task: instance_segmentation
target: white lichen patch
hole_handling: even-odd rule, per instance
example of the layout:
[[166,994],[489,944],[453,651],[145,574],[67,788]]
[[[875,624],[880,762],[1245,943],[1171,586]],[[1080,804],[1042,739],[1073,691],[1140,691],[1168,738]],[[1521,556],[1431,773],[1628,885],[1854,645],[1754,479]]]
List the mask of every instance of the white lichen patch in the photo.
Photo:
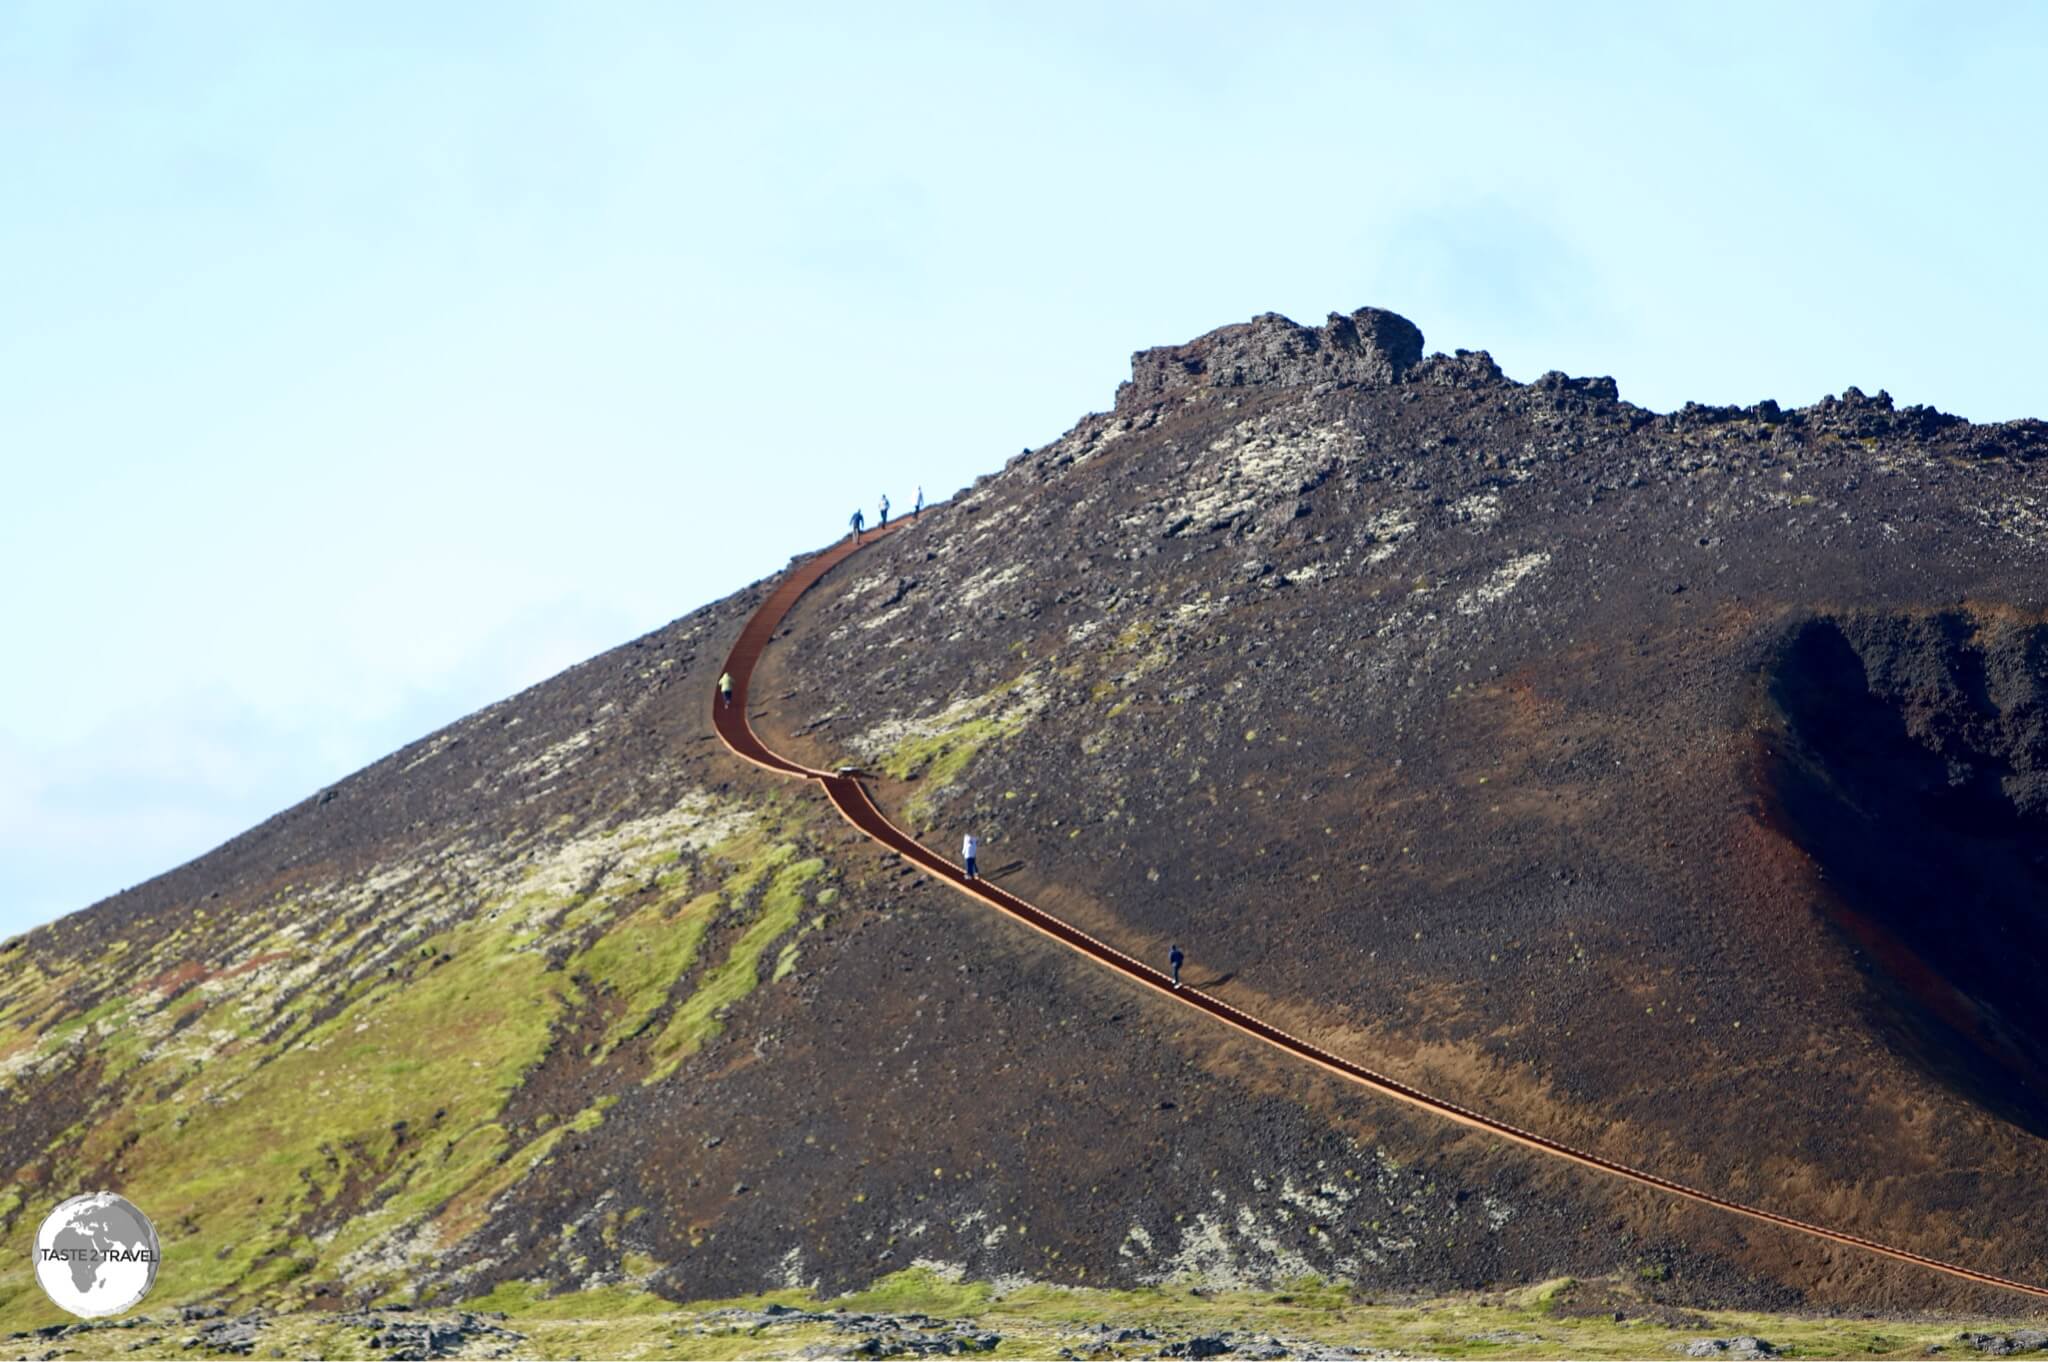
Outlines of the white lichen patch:
[[883,586],[894,580],[892,571],[885,569],[870,574],[857,580],[842,591],[839,598],[843,601],[854,600]]
[[[1178,1244],[1171,1253],[1161,1254],[1152,1234],[1136,1224],[1127,1229],[1118,1254],[1136,1267],[1139,1279],[1153,1284],[1169,1282],[1225,1290],[1255,1288],[1304,1277],[1356,1274],[1357,1260],[1341,1257],[1319,1267],[1293,1246],[1301,1235],[1290,1210],[1269,1206],[1264,1209],[1248,1201],[1239,1203],[1233,1212],[1219,1204],[1218,1210],[1198,1212],[1180,1231]],[[1302,1196],[1313,1204],[1314,1194],[1305,1192]],[[1335,1214],[1316,1219],[1335,1221]]]
[[1547,551],[1537,551],[1514,558],[1494,571],[1486,582],[1460,595],[1456,602],[1456,609],[1462,614],[1474,614],[1505,599],[1528,576],[1540,570],[1550,562],[1551,556]]
[[1079,466],[1094,458],[1109,446],[1131,434],[1150,428],[1158,420],[1155,412],[1148,411],[1137,415],[1098,416],[1089,418],[1044,451],[1055,464],[1064,463],[1070,466]]
[[1277,1235],[1264,1232],[1259,1216],[1249,1205],[1239,1205],[1232,1225],[1227,1228],[1222,1218],[1205,1212],[1197,1216],[1197,1228],[1183,1237],[1179,1251],[1169,1260],[1158,1280],[1186,1282],[1214,1289],[1247,1289],[1270,1282],[1312,1275],[1314,1268],[1306,1259],[1285,1247]]
[[1119,1255],[1128,1258],[1139,1258],[1150,1257],[1154,1251],[1154,1241],[1149,1231],[1141,1225],[1134,1224],[1128,1228],[1125,1238],[1119,1248]]
[[906,604],[893,607],[878,615],[860,622],[858,627],[863,630],[872,630],[880,628],[905,614],[911,608]]
[[1498,522],[1502,513],[1502,500],[1497,490],[1468,494],[1451,503],[1447,509],[1454,520],[1474,529],[1482,529]]
[[1356,438],[1346,431],[1322,426],[1305,430],[1288,427],[1270,427],[1261,422],[1245,422],[1207,447],[1210,458],[1198,462],[1188,475],[1186,499],[1165,508],[1166,524],[1181,525],[1198,532],[1218,527],[1263,507],[1289,501],[1330,465],[1350,455]]
[[1377,513],[1365,522],[1361,531],[1362,541],[1366,548],[1366,561],[1370,564],[1378,564],[1392,557],[1401,541],[1416,531],[1417,522],[1410,510],[1391,508]]
[[70,1049],[83,1048],[88,1038],[81,1032],[62,1038],[43,1037],[36,1044],[28,1046],[0,1059],[0,1080],[13,1080],[26,1073],[40,1072],[42,1068]]
[[267,1000],[276,995],[296,989],[314,979],[328,964],[310,953],[303,955],[289,955],[248,968],[229,972],[203,981],[198,987],[202,994],[234,1000],[260,1017],[269,1015],[272,1010]]
[[372,896],[387,893],[418,877],[425,868],[424,862],[414,860],[401,860],[375,872],[362,882],[362,889]]
[[943,736],[978,720],[989,719],[1008,730],[1044,710],[1050,698],[1037,674],[1026,672],[1006,686],[984,694],[958,699],[933,715],[885,720],[848,740],[848,745],[864,760],[877,760],[911,742]]
[[1169,616],[1170,625],[1178,629],[1189,629],[1197,627],[1204,621],[1224,611],[1229,606],[1228,596],[1222,598],[1200,599],[1178,605]]
[[944,1282],[957,1283],[966,1279],[967,1269],[965,1264],[924,1257],[912,1258],[910,1266],[914,1269],[923,1269]]
[[1145,1277],[1154,1281],[1185,1281],[1214,1286],[1243,1284],[1226,1223],[1216,1215],[1207,1211],[1196,1214],[1194,1225],[1182,1231],[1178,1249]]
[[1018,563],[1000,569],[992,566],[976,573],[960,585],[951,595],[947,604],[956,607],[973,608],[997,591],[1021,579],[1025,572],[1025,565]]
[[679,849],[705,850],[746,831],[759,815],[741,805],[720,805],[704,792],[692,792],[668,810],[567,840],[530,866],[518,886],[522,897],[534,894],[548,901],[541,909],[549,919],[572,898],[580,894],[601,895],[618,890],[645,876],[652,866],[669,861]]
[[2028,547],[2037,549],[2048,548],[2048,504],[2042,497],[2022,492],[2014,492],[1998,498],[1993,504],[1974,507],[1975,517],[1985,526],[2004,532]]
[[425,750],[401,768],[401,774],[411,771],[438,756],[450,746],[459,735],[452,727],[430,741]]
[[1022,514],[1024,508],[1022,502],[1011,500],[975,511],[972,518],[958,533],[954,541],[955,548],[976,556],[984,555],[991,540],[1017,532],[1009,524]]
[[535,756],[509,766],[504,772],[507,777],[533,776],[541,780],[551,779],[561,774],[574,764],[577,753],[591,744],[598,732],[595,726],[585,728],[566,738],[553,744]]
[[1334,1221],[1342,1215],[1347,1205],[1358,1196],[1357,1188],[1346,1188],[1331,1182],[1324,1182],[1309,1188],[1298,1186],[1290,1176],[1283,1180],[1278,1195],[1281,1201],[1320,1221]]
[[[335,1266],[339,1276],[352,1283],[377,1283],[413,1280],[433,1270],[443,1257],[446,1248],[431,1221],[420,1221],[402,1224],[377,1236],[343,1257]],[[316,1237],[316,1242],[332,1240],[335,1230]]]

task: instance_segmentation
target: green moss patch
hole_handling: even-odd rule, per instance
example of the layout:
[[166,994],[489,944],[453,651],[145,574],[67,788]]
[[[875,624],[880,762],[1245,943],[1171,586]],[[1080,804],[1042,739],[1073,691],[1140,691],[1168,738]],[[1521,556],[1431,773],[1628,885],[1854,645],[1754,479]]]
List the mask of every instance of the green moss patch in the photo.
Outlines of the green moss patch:
[[[422,1273],[487,1221],[490,1204],[553,1155],[560,1139],[602,1123],[611,1095],[522,1140],[500,1120],[508,1102],[575,1018],[600,1001],[606,1018],[598,1059],[671,1013],[664,1059],[672,1066],[720,1031],[724,1012],[758,985],[774,948],[802,919],[805,888],[825,867],[758,831],[713,848],[706,859],[733,867],[718,891],[696,894],[668,843],[549,855],[609,866],[599,890],[551,896],[534,874],[490,899],[447,912],[445,887],[417,879],[416,896],[393,910],[304,926],[306,911],[286,895],[254,912],[235,967],[212,976],[185,962],[207,956],[175,932],[154,948],[151,974],[192,970],[208,981],[166,1003],[161,993],[118,992],[65,1016],[69,984],[17,959],[0,960],[0,1044],[11,1053],[80,1046],[109,1082],[86,1117],[54,1139],[37,1180],[7,1179],[0,1215],[32,1225],[81,1177],[100,1177],[137,1203],[157,1224],[165,1254],[150,1307],[208,1298],[288,1311],[306,1282],[341,1279],[355,1289],[411,1296]],[[0,1332],[61,1322],[23,1256],[0,1261]],[[702,968],[702,944],[719,915],[743,904],[753,917],[718,964]],[[572,933],[582,948],[552,967],[548,947]],[[378,965],[307,970],[308,963],[354,958]]]
[[612,1287],[549,1295],[535,1282],[517,1281],[500,1284],[489,1293],[465,1302],[464,1308],[479,1311],[503,1311],[522,1320],[560,1319],[595,1320],[673,1314],[682,1308],[677,1303],[636,1288]]
[[862,1291],[832,1301],[834,1307],[854,1311],[897,1314],[918,1313],[944,1317],[974,1316],[986,1311],[995,1294],[992,1285],[949,1278],[927,1268],[912,1267],[881,1278]]
[[682,904],[654,902],[621,919],[571,962],[571,975],[586,977],[617,995],[624,1005],[609,1026],[596,1057],[601,1059],[623,1041],[639,1033],[664,1005],[675,982],[690,971],[721,896],[714,892],[697,896]]
[[906,813],[919,819],[929,812],[932,796],[954,783],[983,749],[1019,730],[1038,709],[1026,690],[1033,678],[1027,673],[985,695],[953,705],[935,721],[939,729],[904,740],[881,759],[881,771],[897,780],[921,780],[925,791],[907,801]]
[[796,849],[786,844],[776,847],[728,883],[728,896],[744,902],[764,877],[767,881],[757,915],[733,945],[722,963],[707,972],[701,983],[682,1003],[651,1049],[659,1064],[648,1081],[663,1079],[722,1030],[724,1012],[753,991],[760,981],[761,960],[768,947],[794,928],[805,905],[801,890],[825,868],[822,859],[792,860]]

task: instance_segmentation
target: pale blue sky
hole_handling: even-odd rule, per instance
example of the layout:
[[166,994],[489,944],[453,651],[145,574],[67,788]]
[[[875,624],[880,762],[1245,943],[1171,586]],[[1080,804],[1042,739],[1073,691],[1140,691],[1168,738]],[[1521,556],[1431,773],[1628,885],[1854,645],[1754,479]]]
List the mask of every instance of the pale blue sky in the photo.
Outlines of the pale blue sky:
[[9,665],[0,668],[0,936],[69,911],[180,862],[429,729],[740,586],[838,532],[853,504],[947,492],[1108,403],[1131,351],[1274,309],[1308,321],[1370,303],[1411,316],[1435,348],[1488,347],[1511,374],[1612,373],[1636,402],[1811,400],[1852,383],[1988,419],[2042,414],[2047,8],[2027,5],[1279,5],[739,5],[15,1],[0,7],[0,553]]

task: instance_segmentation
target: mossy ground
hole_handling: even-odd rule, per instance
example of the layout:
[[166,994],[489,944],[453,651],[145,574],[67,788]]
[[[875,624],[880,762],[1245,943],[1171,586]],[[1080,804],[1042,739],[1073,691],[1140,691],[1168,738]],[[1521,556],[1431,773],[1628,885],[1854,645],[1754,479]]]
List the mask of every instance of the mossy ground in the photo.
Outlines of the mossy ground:
[[[1787,1357],[1908,1358],[1956,1352],[1959,1331],[2021,1328],[2017,1321],[1874,1320],[1713,1311],[1696,1312],[1705,1323],[1676,1325],[1635,1317],[1618,1322],[1605,1312],[1574,1316],[1559,1309],[1574,1284],[1560,1281],[1512,1292],[1391,1301],[1360,1301],[1346,1288],[1310,1279],[1276,1291],[1209,1292],[1174,1286],[1122,1291],[960,1281],[926,1269],[910,1269],[882,1279],[861,1291],[825,1300],[788,1289],[745,1298],[677,1304],[626,1286],[545,1297],[526,1284],[508,1284],[462,1308],[506,1312],[504,1326],[526,1336],[505,1355],[541,1358],[588,1356],[709,1359],[790,1357],[825,1343],[850,1352],[864,1335],[813,1320],[780,1323],[728,1312],[779,1305],[806,1312],[934,1316],[1002,1336],[994,1357],[1054,1357],[1068,1347],[1085,1356],[1147,1356],[1169,1341],[1225,1331],[1327,1345],[1396,1350],[1407,1355],[1461,1358],[1668,1358],[1692,1338],[1752,1335],[1768,1340]],[[302,1314],[277,1317],[253,1356],[369,1357],[364,1329],[338,1325],[332,1315]],[[194,1326],[141,1327],[122,1338],[136,1356],[206,1356],[204,1349],[184,1346]],[[1099,1325],[1153,1331],[1155,1340],[1097,1347],[1079,1333]],[[1626,1294],[1627,1282],[1600,1286]]]
[[[786,977],[825,862],[801,856],[797,817],[778,809],[688,863],[669,845],[608,845],[612,868],[591,888],[565,892],[539,873],[457,913],[434,913],[429,889],[388,919],[367,925],[302,928],[289,901],[274,905],[272,938],[253,945],[246,958],[279,957],[281,971],[306,960],[354,958],[339,947],[365,930],[394,934],[403,944],[390,968],[328,968],[288,1005],[255,967],[170,997],[146,989],[117,995],[66,1018],[60,980],[18,974],[0,994],[0,1051],[19,1053],[75,1045],[90,1053],[125,1100],[95,1108],[63,1135],[60,1179],[113,1185],[153,1218],[165,1252],[151,1305],[214,1299],[290,1311],[308,1283],[340,1281],[350,1293],[410,1293],[416,1245],[447,1247],[483,1226],[490,1203],[551,1157],[563,1136],[597,1126],[616,1093],[523,1129],[505,1116],[509,1100],[583,1015],[603,1018],[601,1039],[586,1043],[599,1063],[634,1035],[653,1030],[656,1073],[670,1073],[720,1030],[729,1011],[769,977]],[[0,1264],[0,1332],[69,1322],[35,1287],[27,1253]],[[0,1187],[0,1223],[11,1243],[31,1234],[56,1199],[37,1185]],[[712,924],[737,935],[717,961],[699,960]],[[547,946],[570,937],[586,944],[552,960]]]
[[904,814],[915,822],[924,819],[934,803],[959,778],[985,747],[1019,731],[1035,711],[1032,687],[1035,677],[1028,671],[989,692],[954,704],[932,721],[928,730],[905,739],[880,758],[880,769],[893,779],[920,781],[919,790],[905,803]]
[[[648,1081],[665,1077],[722,1029],[724,1014],[759,983],[761,958],[768,948],[795,928],[805,906],[803,888],[825,868],[822,859],[795,859],[795,848],[787,843],[765,849],[749,858],[745,869],[726,884],[727,898],[741,902],[765,882],[759,914],[734,944],[723,962],[709,971],[655,1042],[654,1053],[662,1062]],[[777,979],[788,974],[778,961]]]

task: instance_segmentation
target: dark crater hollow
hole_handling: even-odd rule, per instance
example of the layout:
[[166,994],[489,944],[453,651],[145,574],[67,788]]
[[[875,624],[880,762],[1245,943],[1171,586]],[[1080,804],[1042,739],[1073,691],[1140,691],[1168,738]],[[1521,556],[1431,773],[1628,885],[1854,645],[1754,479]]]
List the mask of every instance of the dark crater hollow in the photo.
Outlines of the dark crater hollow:
[[2048,627],[2039,622],[1956,611],[1930,614],[1861,614],[1806,619],[1790,632],[1769,677],[1768,694],[1782,719],[1786,740],[1766,764],[1767,805],[1779,826],[1817,862],[1828,884],[1823,910],[1855,949],[1871,983],[1870,1016],[1891,1044],[1956,1090],[2003,1118],[2048,1139],[2048,975]]

